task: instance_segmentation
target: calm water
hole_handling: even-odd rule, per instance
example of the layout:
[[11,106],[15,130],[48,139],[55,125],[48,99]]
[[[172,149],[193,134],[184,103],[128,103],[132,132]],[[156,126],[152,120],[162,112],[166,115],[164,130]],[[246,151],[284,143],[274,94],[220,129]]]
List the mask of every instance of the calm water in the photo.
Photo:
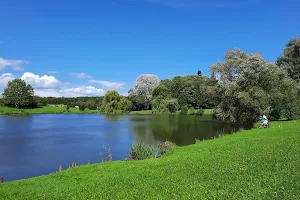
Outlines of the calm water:
[[84,114],[78,115],[73,114],[71,115],[64,114],[52,115],[46,115],[14,116],[0,116],[0,176],[4,176],[4,181],[9,181],[47,174],[55,172],[61,163],[65,169],[71,162],[75,161],[80,164],[85,163],[90,159],[93,163],[101,161],[100,152],[105,152],[103,144],[110,148],[113,156],[113,160],[117,160],[124,159],[129,148],[132,143],[137,140],[145,143],[154,145],[167,139],[174,142],[179,145],[188,145],[194,143],[195,138],[203,139],[209,139],[219,134],[231,132],[237,130],[237,126],[212,120],[210,116],[203,116],[155,115],[122,115],[118,116],[114,115],[109,116]]

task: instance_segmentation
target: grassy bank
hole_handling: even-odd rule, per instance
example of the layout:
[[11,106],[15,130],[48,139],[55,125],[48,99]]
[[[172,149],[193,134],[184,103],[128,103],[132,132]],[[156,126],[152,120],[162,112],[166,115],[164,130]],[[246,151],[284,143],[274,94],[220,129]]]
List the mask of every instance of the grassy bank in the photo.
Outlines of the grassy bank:
[[[139,111],[131,111],[130,114],[135,114],[135,115],[139,114],[143,114],[147,115],[152,114],[152,110],[143,110]],[[202,114],[208,115],[212,115],[214,110],[215,109],[203,109],[204,113]],[[180,111],[177,111],[176,114],[180,114]]]
[[59,114],[64,113],[68,114],[77,113],[79,114],[84,113],[88,114],[91,113],[100,113],[100,111],[98,110],[91,110],[85,109],[85,111],[81,111],[77,108],[70,108],[68,113],[65,107],[57,107],[45,106],[41,108],[23,109],[6,107],[4,106],[0,106],[0,115],[17,115],[36,114]]
[[122,161],[88,165],[68,170],[55,174],[7,183],[0,184],[0,199],[281,199],[297,199],[300,195],[300,121],[291,121],[289,122],[272,122],[272,128],[266,129],[253,129],[249,131],[243,131],[236,134],[222,137],[218,139],[201,142],[187,147],[179,147],[169,152],[161,158],[138,161]]

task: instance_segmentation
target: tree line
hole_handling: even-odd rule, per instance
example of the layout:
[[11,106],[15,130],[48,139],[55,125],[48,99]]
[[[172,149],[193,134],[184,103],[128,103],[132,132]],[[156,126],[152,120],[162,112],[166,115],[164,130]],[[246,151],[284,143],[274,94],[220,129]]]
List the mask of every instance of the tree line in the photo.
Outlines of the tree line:
[[282,118],[291,119],[300,119],[300,38],[296,38],[289,41],[279,58],[274,62],[267,62],[260,53],[247,53],[237,48],[226,52],[223,61],[219,61],[209,67],[211,74],[209,77],[205,76],[199,71],[195,75],[177,76],[172,79],[159,80],[158,76],[151,74],[142,74],[136,80],[133,88],[128,91],[128,97],[121,96],[117,91],[107,91],[104,97],[87,97],[67,98],[39,97],[33,96],[33,91],[32,87],[19,79],[9,82],[3,94],[2,103],[8,106],[17,107],[43,106],[49,104],[62,104],[70,106],[90,107],[90,109],[99,109],[101,112],[109,114],[120,114],[127,113],[133,110],[137,111],[142,110],[151,110],[155,114],[167,114],[179,111],[183,114],[201,114],[201,108],[215,108],[214,117],[220,120],[242,123],[250,122],[253,123],[257,120],[257,116],[263,113],[267,115],[274,120]]

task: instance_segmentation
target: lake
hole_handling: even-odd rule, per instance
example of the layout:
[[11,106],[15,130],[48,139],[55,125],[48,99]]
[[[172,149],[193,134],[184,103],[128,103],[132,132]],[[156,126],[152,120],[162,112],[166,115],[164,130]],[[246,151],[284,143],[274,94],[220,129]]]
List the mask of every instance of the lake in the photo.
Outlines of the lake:
[[101,162],[100,152],[105,153],[104,145],[111,149],[113,160],[121,160],[125,158],[131,144],[135,141],[141,141],[147,144],[155,145],[166,140],[169,140],[181,146],[193,144],[196,138],[201,139],[209,139],[220,134],[227,133],[231,133],[238,130],[238,126],[213,120],[211,116],[191,116],[169,115],[109,115],[87,114],[51,114],[41,115],[15,116],[0,116],[0,176],[4,177],[4,182],[20,179],[52,173],[58,170],[59,163],[63,165],[63,168],[67,168],[70,163],[75,162],[79,164],[87,163],[89,159],[93,163]]

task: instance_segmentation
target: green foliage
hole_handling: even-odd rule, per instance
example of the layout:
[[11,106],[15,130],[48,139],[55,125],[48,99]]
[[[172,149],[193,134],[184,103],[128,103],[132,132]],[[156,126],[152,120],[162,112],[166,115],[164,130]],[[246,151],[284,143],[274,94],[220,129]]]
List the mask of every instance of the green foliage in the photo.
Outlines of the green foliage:
[[84,111],[86,107],[86,104],[85,103],[81,103],[80,105],[79,103],[79,109],[80,111]]
[[3,98],[0,98],[0,106],[4,106],[5,105],[4,102]]
[[204,112],[203,109],[194,109],[193,107],[189,109],[188,108],[187,115],[200,115],[198,116],[203,115]]
[[156,158],[158,154],[159,150],[157,147],[147,145],[141,142],[135,142],[135,143],[131,145],[128,154],[128,158],[136,160],[143,160],[151,158]]
[[156,98],[152,100],[152,110],[153,114],[169,114],[170,112],[168,107],[169,99],[164,99]]
[[3,93],[3,98],[4,104],[10,107],[23,108],[28,107],[32,107],[34,104],[33,97],[34,93],[33,89],[30,84],[25,84],[27,83],[23,80],[19,79],[15,79],[13,80],[8,82],[8,84]]
[[70,110],[70,105],[67,105],[66,107],[66,111],[69,112]]
[[232,122],[245,123],[255,123],[259,114],[262,113],[278,119],[288,107],[291,104],[296,101],[299,90],[294,80],[293,80],[287,76],[287,72],[273,63],[267,63],[260,54],[248,54],[237,49],[227,52],[224,58],[224,62],[219,62],[211,67],[212,72],[219,76],[220,88],[218,91],[221,100],[215,111],[215,116],[219,119]]
[[118,92],[113,90],[109,90],[105,95],[101,104],[101,110],[106,114],[122,114],[129,113],[132,109],[132,102],[125,97],[120,96]]
[[217,105],[219,99],[216,93],[217,88],[218,84],[214,77],[210,78],[202,76],[192,75],[186,76],[175,76],[172,80],[166,79],[167,80],[162,80],[160,84],[165,86],[169,90],[171,94],[171,98],[176,98],[180,106],[188,105],[195,108],[211,108]]
[[282,55],[278,58],[277,63],[280,67],[282,67],[287,70],[289,76],[293,79],[299,84],[300,84],[300,39],[299,37],[289,41],[284,50],[283,55]]
[[151,159],[139,161],[130,161],[126,162],[116,161],[82,166],[66,170],[62,172],[18,181],[8,182],[0,185],[0,199],[14,200],[35,199],[81,199],[210,199],[299,199],[300,159],[300,139],[299,135],[300,121],[291,121],[289,122],[272,122],[272,128],[266,129],[254,129],[227,136],[214,140],[203,141],[194,145],[176,148],[159,159]]
[[168,88],[162,84],[160,84],[154,88],[152,93],[153,99],[169,99],[171,96],[171,94]]
[[181,107],[181,115],[187,115],[188,113],[188,107],[189,106],[185,105]]
[[177,112],[179,108],[179,104],[177,99],[170,99],[169,101],[168,99],[167,106],[170,113],[176,113],[176,110]]
[[89,101],[86,103],[86,107],[90,110],[96,110],[97,108],[97,104],[93,101]]
[[203,109],[197,109],[196,115],[199,115],[200,116],[204,114],[204,113]]
[[188,110],[187,115],[196,115],[197,114],[197,110],[192,107],[193,108],[191,108]]
[[287,118],[289,120],[299,119],[300,117],[300,100],[296,100],[298,101],[295,101],[287,105],[286,109],[284,111],[283,117]]
[[147,109],[147,102],[145,98],[146,97],[141,96],[143,95],[138,95],[130,94],[132,95],[128,95],[130,96],[128,97],[130,101],[131,101],[133,105],[132,110],[136,111],[145,110]]

